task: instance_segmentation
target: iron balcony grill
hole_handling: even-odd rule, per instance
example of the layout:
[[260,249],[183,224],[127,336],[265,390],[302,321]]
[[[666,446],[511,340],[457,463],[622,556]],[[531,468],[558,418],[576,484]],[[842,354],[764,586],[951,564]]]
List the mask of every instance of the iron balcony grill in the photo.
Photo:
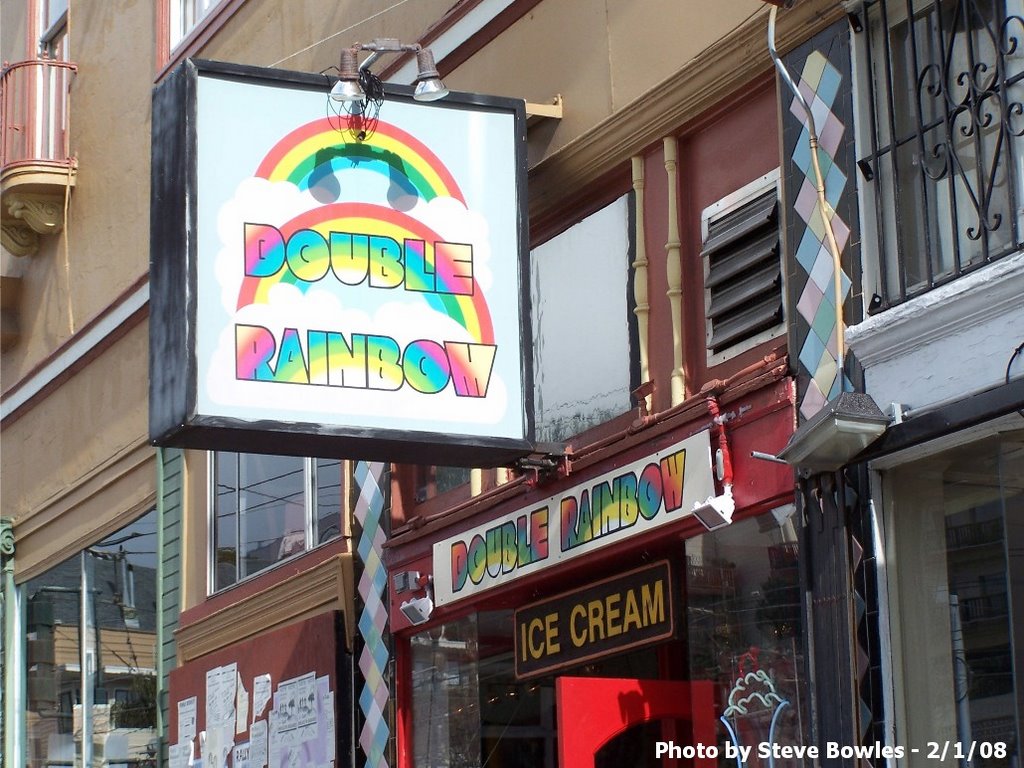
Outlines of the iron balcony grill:
[[1017,250],[1021,244],[1021,142],[1024,127],[1024,18],[1007,14],[1003,0],[868,0],[864,5],[861,36],[866,60],[862,73],[871,110],[868,119],[868,154],[857,161],[866,184],[866,243],[874,236],[878,255],[877,286],[869,308],[872,313],[891,307]]

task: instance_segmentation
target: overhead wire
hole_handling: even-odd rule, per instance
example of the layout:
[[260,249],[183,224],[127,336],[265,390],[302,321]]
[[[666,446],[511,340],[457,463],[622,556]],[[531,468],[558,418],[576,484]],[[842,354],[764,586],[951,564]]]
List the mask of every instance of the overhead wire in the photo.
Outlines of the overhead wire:
[[288,60],[293,58],[335,38],[363,24],[381,16],[411,1],[409,0],[399,0],[399,1],[343,29],[337,31],[269,65],[271,67],[276,67]]

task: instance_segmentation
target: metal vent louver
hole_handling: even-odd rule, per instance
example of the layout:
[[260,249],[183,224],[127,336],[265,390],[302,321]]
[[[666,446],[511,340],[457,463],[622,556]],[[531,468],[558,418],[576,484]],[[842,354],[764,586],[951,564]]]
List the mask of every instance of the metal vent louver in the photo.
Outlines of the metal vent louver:
[[708,326],[707,347],[710,354],[718,354],[780,324],[783,319],[783,309],[777,191],[773,184],[771,189],[739,207],[709,220],[702,253],[705,264],[706,317]]

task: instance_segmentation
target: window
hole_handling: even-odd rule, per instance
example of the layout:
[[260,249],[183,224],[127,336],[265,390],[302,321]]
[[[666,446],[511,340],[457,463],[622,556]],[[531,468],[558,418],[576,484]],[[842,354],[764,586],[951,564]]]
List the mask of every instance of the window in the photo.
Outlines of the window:
[[[720,720],[726,728],[719,737],[746,746],[767,743],[798,745],[807,743],[807,683],[804,677],[803,618],[799,573],[798,522],[794,505],[785,505],[759,517],[742,520],[724,528],[685,540],[687,631],[691,680],[710,680],[716,685]],[[785,763],[792,768],[812,765],[811,761],[796,760]],[[750,767],[758,764],[752,756]],[[761,759],[760,766],[771,764]]]
[[[410,639],[412,716],[413,726],[411,766],[445,768],[475,768],[479,766],[519,766],[535,768],[557,768],[557,716],[555,708],[555,676],[547,676],[522,680],[515,677],[513,610],[501,609],[478,612],[417,634]],[[597,660],[569,669],[566,674],[583,677],[619,677],[649,679],[659,677],[658,654],[647,648]],[[608,763],[597,760],[594,765],[644,765],[636,759],[642,746],[633,742],[631,751]],[[643,748],[652,743],[655,738],[641,743]]]
[[709,363],[718,363],[738,353],[784,333],[778,185],[779,171],[775,170],[708,207],[702,214],[703,257],[705,280],[706,345]]
[[863,202],[866,243],[873,233],[879,256],[873,290],[870,311],[878,311],[911,298],[1015,250],[1021,242],[1020,171],[1014,156],[1019,152],[1024,89],[1021,47],[1024,24],[1017,17],[1019,0],[938,0],[874,0],[865,3],[866,33],[860,36],[864,61],[861,89],[872,114],[858,125],[859,165],[866,182]]
[[1018,615],[1022,603],[1024,552],[1024,429],[1007,429],[996,435],[900,466],[884,476],[886,507],[894,675],[904,683],[897,688],[896,725],[904,743],[950,742],[1003,744],[1004,749],[975,754],[972,766],[992,768],[1019,764],[1021,729],[1019,699],[1022,688],[1024,636]]
[[92,546],[88,547],[21,587],[25,606],[26,762],[28,768],[80,765],[140,765],[153,758],[158,742],[157,724],[156,633],[157,550],[156,510]]
[[170,47],[173,51],[191,32],[201,22],[207,17],[220,0],[168,0]]
[[423,465],[413,467],[414,485],[414,502],[420,503],[436,497],[470,482],[471,472],[470,468]]
[[210,583],[214,592],[264,570],[285,559],[304,552],[341,534],[343,495],[348,485],[344,477],[346,463],[340,460],[228,453],[213,454],[211,505],[212,515],[213,558]]
[[39,45],[40,54],[44,57],[62,61],[68,61],[67,30],[68,0],[42,0],[38,7],[40,28],[42,32]]
[[630,408],[630,392],[638,383],[639,375],[630,361],[637,360],[631,274],[631,195],[625,195],[531,252],[531,295],[534,349],[534,396],[536,437],[540,441],[559,441],[608,420]]

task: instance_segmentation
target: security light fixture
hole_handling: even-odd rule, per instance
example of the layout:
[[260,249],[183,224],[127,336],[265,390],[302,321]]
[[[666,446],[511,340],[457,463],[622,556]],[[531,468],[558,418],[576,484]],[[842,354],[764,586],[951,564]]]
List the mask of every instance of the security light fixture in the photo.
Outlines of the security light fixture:
[[702,503],[698,502],[694,504],[693,514],[709,532],[730,525],[735,508],[735,502],[732,492],[732,487],[727,484],[722,495],[710,497]]
[[889,417],[884,414],[870,396],[862,393],[844,392],[830,402],[817,414],[797,429],[778,456],[789,464],[814,471],[834,471],[844,466],[881,436],[889,426]]
[[416,52],[418,71],[413,99],[424,102],[435,101],[444,98],[449,92],[440,79],[432,51],[428,49],[422,49]]
[[336,101],[353,104],[365,101],[366,95],[359,82],[359,74],[357,64],[357,53],[355,49],[342,49],[338,70],[340,75],[330,92],[330,97]]
[[[440,79],[432,52],[423,48],[417,43],[405,44],[394,38],[378,38],[368,43],[357,43],[341,51],[338,68],[338,78],[330,89],[331,100],[354,106],[378,97],[368,91],[379,91],[379,79],[370,72],[370,66],[383,53],[416,53],[418,70],[413,98],[418,101],[434,101],[445,97],[449,92]],[[359,52],[371,53],[362,63],[358,63]]]

